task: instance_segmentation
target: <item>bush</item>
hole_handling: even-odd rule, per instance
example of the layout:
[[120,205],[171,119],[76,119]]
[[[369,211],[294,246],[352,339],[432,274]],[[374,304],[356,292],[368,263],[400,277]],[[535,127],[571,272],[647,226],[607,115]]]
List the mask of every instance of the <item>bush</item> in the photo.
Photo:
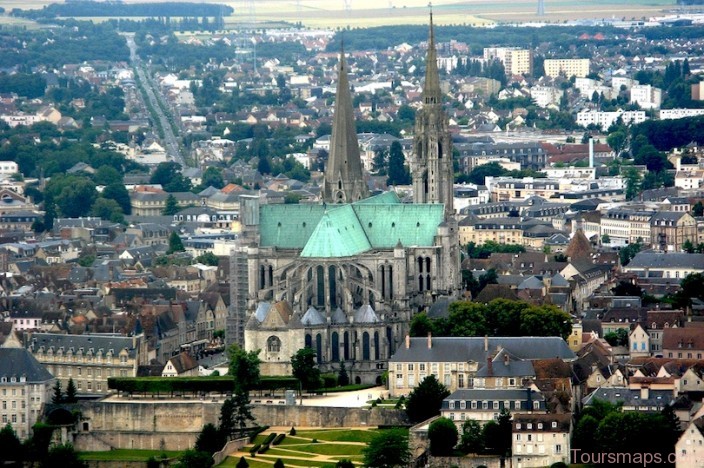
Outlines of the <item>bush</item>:
[[289,433],[291,436],[295,436],[296,435],[296,431],[295,427],[292,427]]
[[249,466],[249,465],[245,458],[242,456],[236,465],[236,468],[248,468]]
[[250,455],[254,456],[255,453],[261,448],[261,444],[257,444],[251,448],[250,451]]
[[323,374],[321,376],[323,383],[323,388],[329,388],[336,387],[338,384],[338,376],[334,374]]
[[279,457],[274,464],[274,468],[285,468],[285,466],[283,462]]
[[262,443],[262,445],[269,445],[277,436],[277,434],[275,433],[270,433]]
[[161,464],[161,462],[157,460],[154,456],[149,457],[149,458],[146,463],[147,468],[160,468]]
[[381,398],[377,398],[375,402],[378,404],[381,404],[382,403],[382,399]]
[[568,468],[568,464],[567,466],[564,462],[556,462],[551,465],[550,468]]
[[283,441],[286,436],[285,432],[280,434],[279,433],[273,441],[272,440],[272,445],[278,445]]
[[267,444],[268,445],[263,445],[258,451],[257,453],[262,454],[266,453],[269,449],[271,447]]
[[312,439],[311,443],[318,443],[318,442],[317,438],[313,438],[315,439]]
[[249,442],[251,443],[255,440],[256,436],[260,434],[262,432],[268,429],[271,426],[266,425],[265,426],[261,426],[253,430],[249,437]]
[[372,408],[377,407],[377,402],[375,401],[373,402],[372,402],[371,406]]

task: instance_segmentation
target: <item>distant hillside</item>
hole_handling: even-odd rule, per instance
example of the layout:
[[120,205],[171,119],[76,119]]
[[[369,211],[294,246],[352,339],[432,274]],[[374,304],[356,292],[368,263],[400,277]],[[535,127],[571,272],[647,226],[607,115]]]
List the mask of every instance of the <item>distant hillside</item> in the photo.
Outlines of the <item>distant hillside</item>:
[[141,3],[127,4],[119,2],[101,2],[89,1],[73,1],[62,4],[51,4],[41,9],[35,10],[24,10],[14,9],[11,15],[33,19],[64,17],[209,17],[228,16],[235,12],[233,8],[225,5],[197,3],[166,2],[162,3]]

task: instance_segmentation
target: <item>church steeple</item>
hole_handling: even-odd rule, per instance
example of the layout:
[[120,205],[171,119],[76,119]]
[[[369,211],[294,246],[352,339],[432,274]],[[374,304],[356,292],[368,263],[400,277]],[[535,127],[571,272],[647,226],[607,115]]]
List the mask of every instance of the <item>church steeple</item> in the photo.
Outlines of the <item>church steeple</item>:
[[326,203],[347,203],[368,197],[368,188],[364,180],[354,118],[353,107],[344,52],[342,47],[338,70],[338,79],[333,120],[330,151],[323,184],[323,198]]
[[417,112],[415,125],[413,149],[411,164],[413,183],[414,203],[444,203],[446,219],[454,216],[453,199],[453,184],[452,143],[448,128],[448,118],[442,107],[442,95],[437,64],[437,55],[431,12],[425,79],[423,90],[423,107]]
[[432,11],[430,14],[430,26],[428,44],[428,49],[426,61],[426,66],[425,81],[423,91],[423,100],[425,105],[429,105],[441,103],[442,97],[439,80],[439,74],[437,66],[437,55],[435,43]]

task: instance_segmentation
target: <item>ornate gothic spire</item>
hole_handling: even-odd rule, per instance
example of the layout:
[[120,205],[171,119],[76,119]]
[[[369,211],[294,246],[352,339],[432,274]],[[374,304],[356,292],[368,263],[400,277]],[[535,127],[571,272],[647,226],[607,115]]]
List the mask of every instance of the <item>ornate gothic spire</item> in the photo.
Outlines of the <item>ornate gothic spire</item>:
[[426,62],[426,67],[425,82],[423,92],[423,96],[424,104],[441,104],[442,94],[441,95],[439,75],[437,64],[437,55],[435,43],[433,22],[431,11],[430,16],[430,22],[427,57]]
[[338,80],[333,120],[333,125],[329,158],[326,168],[323,191],[324,201],[335,203],[346,203],[368,197],[368,190],[364,180],[354,118],[353,107],[344,52],[344,48],[341,48],[341,55],[338,68]]

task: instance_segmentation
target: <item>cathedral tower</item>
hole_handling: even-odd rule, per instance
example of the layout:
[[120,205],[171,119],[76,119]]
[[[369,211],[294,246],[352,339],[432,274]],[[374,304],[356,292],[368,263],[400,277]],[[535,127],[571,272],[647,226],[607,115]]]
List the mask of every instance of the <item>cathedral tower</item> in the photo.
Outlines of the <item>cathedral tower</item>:
[[411,169],[413,182],[414,203],[441,203],[445,205],[445,215],[447,219],[454,215],[453,200],[453,179],[452,143],[448,129],[448,118],[442,107],[442,96],[438,71],[432,17],[431,12],[425,82],[423,92],[423,106],[416,115]]
[[328,203],[348,203],[369,197],[368,188],[364,179],[354,119],[352,100],[349,85],[344,50],[342,50],[339,65],[335,107],[334,111],[330,152],[325,172],[323,187],[323,200]]

